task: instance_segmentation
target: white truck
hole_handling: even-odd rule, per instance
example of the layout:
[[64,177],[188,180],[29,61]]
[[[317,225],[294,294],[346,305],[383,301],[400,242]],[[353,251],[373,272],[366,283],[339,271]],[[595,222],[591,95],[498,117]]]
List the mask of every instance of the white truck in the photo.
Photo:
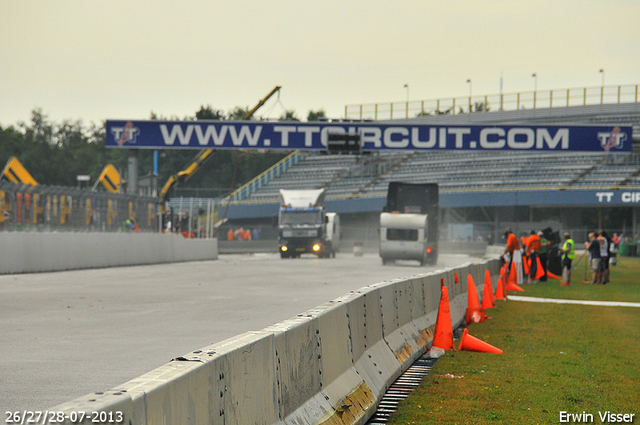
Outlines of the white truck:
[[324,189],[310,190],[288,190],[280,189],[281,202],[278,217],[279,251],[282,258],[297,258],[304,253],[311,253],[323,258],[335,257],[335,253],[339,250],[340,226],[339,216],[335,213],[326,212]]

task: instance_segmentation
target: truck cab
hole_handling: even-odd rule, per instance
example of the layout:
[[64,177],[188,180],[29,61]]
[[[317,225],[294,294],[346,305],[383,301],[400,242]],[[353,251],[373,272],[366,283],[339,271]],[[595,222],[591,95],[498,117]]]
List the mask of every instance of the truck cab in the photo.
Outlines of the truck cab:
[[308,253],[314,254],[322,258],[334,257],[339,247],[339,238],[340,232],[338,215],[334,213],[327,213],[324,201],[324,189],[314,190],[287,190],[281,189],[280,193],[282,198],[278,216],[279,251],[282,258],[298,258],[301,254]]

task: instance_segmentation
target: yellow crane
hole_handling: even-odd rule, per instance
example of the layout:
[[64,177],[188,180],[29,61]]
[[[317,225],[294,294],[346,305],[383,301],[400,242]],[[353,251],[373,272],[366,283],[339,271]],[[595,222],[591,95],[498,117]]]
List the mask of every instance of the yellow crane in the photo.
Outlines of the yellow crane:
[[[185,169],[169,177],[159,194],[161,205],[161,210],[165,213],[165,204],[168,199],[168,195],[170,191],[176,184],[184,182],[191,178],[200,167],[210,156],[214,150],[212,149],[203,149],[194,157]],[[272,96],[281,89],[281,86],[276,86],[273,90],[257,103],[252,109],[245,113],[241,120],[249,120],[257,110]]]

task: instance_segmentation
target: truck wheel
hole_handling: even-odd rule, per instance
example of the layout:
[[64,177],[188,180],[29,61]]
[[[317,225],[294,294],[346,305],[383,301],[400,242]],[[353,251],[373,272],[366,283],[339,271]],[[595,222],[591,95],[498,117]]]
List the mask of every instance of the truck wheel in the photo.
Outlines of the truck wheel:
[[289,255],[282,252],[280,253],[281,259],[285,259],[289,257]]

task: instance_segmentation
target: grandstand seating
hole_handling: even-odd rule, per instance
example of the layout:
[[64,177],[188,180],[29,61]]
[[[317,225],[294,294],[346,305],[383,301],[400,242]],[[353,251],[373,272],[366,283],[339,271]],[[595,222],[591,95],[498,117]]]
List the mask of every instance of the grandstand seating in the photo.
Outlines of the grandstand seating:
[[384,152],[360,156],[301,152],[297,163],[279,176],[272,179],[241,202],[264,203],[278,202],[280,188],[311,189],[326,188],[328,199],[347,199],[367,197],[385,197],[389,181],[401,181],[421,183],[428,182],[438,183],[442,192],[457,192],[517,190],[608,189],[621,188],[640,189],[640,121],[640,103],[610,105],[598,105],[528,110],[486,112],[470,114],[430,116],[398,121],[438,125],[448,125],[464,123],[523,123],[538,124],[542,123],[629,124],[633,126],[634,154],[614,154],[579,152],[564,153],[443,151],[435,152],[406,152],[402,153]]
[[616,156],[605,156],[601,153],[514,153],[508,152],[486,153],[464,152],[433,152],[425,153],[372,155],[359,158],[351,155],[332,156],[316,153],[304,153],[300,161],[283,175],[274,179],[249,197],[246,201],[259,202],[278,202],[280,188],[313,189],[326,187],[328,199],[345,199],[357,197],[385,196],[389,181],[422,182],[438,182],[442,192],[493,190],[543,189],[547,190],[626,187],[640,188],[639,165],[629,165],[628,162],[640,164],[640,155],[627,156],[621,165]]

